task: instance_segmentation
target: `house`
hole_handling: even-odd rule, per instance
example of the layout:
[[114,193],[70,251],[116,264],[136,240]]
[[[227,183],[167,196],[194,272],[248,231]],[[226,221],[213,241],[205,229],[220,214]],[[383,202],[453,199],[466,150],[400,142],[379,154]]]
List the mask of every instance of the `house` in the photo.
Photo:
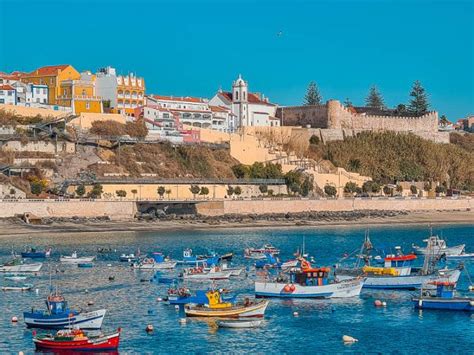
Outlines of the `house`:
[[208,103],[213,106],[224,107],[230,110],[235,117],[235,128],[246,126],[263,126],[265,127],[280,126],[280,119],[276,117],[276,111],[277,105],[270,103],[268,99],[258,93],[250,93],[248,90],[248,83],[239,75],[238,79],[233,82],[231,92],[227,92],[220,90],[217,93]]
[[16,95],[16,91],[14,87],[8,84],[2,84],[4,85],[0,85],[0,104],[6,104],[15,105],[17,100]]

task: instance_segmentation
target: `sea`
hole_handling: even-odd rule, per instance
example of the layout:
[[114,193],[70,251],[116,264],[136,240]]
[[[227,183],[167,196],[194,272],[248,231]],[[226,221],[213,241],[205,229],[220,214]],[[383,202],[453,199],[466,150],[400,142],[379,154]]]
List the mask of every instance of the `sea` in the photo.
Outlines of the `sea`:
[[[0,292],[0,354],[34,353],[32,330],[25,327],[22,312],[46,307],[44,302],[50,290],[50,282],[62,292],[71,306],[77,309],[92,310],[106,308],[107,312],[103,325],[104,332],[122,328],[122,334],[119,353],[134,354],[241,353],[271,354],[276,353],[307,354],[369,353],[392,354],[431,353],[474,354],[474,314],[460,312],[415,310],[410,299],[420,291],[363,290],[360,296],[350,299],[271,299],[261,327],[252,329],[224,329],[216,327],[215,322],[189,319],[184,323],[180,323],[181,312],[160,299],[167,295],[168,285],[156,282],[153,272],[133,271],[129,265],[118,261],[119,254],[139,251],[143,254],[158,251],[181,260],[183,249],[190,248],[197,254],[234,252],[233,265],[245,267],[246,271],[241,276],[229,281],[219,281],[213,286],[228,288],[237,293],[239,298],[252,297],[256,272],[252,261],[243,258],[243,249],[270,243],[281,250],[281,260],[291,259],[298,248],[305,244],[305,251],[314,257],[317,266],[334,266],[346,255],[352,255],[363,243],[366,227],[355,227],[254,229],[246,228],[198,230],[181,231],[80,233],[0,237],[0,261],[7,261],[12,250],[18,253],[30,245],[40,249],[51,246],[53,250],[52,256],[44,264],[40,274],[23,281],[34,285],[31,292]],[[428,225],[410,226],[374,226],[370,228],[370,237],[377,251],[391,252],[399,245],[405,253],[411,252],[413,244],[422,245],[429,232]],[[433,225],[433,233],[440,235],[450,245],[466,244],[466,252],[474,252],[474,225]],[[59,255],[69,255],[76,250],[80,256],[98,255],[92,268],[81,268],[59,264]],[[474,261],[465,263],[458,287],[459,294],[469,295],[468,287],[474,279]],[[204,290],[212,285],[208,282],[189,282],[185,284],[192,290]],[[348,345],[342,342],[343,334],[357,338],[358,342]],[[177,278],[180,268],[160,274],[164,277]],[[386,307],[374,307],[374,300],[386,301]],[[155,330],[148,334],[145,329],[150,323]],[[98,248],[111,249],[109,253],[98,253]],[[11,284],[0,276],[1,285]],[[356,262],[349,258],[342,262],[349,264]],[[13,316],[19,317],[17,323],[10,322]]]

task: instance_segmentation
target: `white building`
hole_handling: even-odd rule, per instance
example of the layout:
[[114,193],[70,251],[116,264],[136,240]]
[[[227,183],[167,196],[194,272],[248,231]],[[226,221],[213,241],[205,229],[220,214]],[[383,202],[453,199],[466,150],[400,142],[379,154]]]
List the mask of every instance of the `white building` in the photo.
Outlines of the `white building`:
[[8,84],[2,84],[4,85],[0,85],[0,104],[3,104],[16,105],[16,100],[17,102],[16,96],[16,92],[15,88]]
[[225,92],[221,90],[209,101],[209,104],[215,106],[224,107],[230,110],[235,116],[235,124],[236,128],[243,126],[280,126],[280,120],[274,116],[276,116],[276,105],[269,102],[268,98],[265,98],[264,96],[257,93],[250,93],[248,90],[248,83],[239,75],[238,79],[232,83],[232,92]]
[[26,84],[18,81],[12,84],[16,91],[17,95],[17,105],[27,106],[48,105],[48,92],[49,90],[47,85]]

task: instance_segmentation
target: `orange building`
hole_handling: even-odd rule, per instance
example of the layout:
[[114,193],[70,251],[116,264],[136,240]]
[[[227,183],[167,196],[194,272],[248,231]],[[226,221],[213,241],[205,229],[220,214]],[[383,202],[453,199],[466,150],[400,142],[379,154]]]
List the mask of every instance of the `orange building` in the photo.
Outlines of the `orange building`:
[[135,109],[139,107],[144,106],[145,102],[145,82],[143,78],[130,74],[126,76],[117,76],[117,104],[115,108],[117,112],[122,113],[129,115],[134,115]]

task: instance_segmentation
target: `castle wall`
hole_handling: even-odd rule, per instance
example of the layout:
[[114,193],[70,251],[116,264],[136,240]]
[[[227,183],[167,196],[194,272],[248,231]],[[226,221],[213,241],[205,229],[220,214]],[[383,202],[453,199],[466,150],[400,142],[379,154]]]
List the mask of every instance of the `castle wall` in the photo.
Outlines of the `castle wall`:
[[326,105],[319,105],[317,106],[304,106],[282,107],[278,108],[277,111],[276,116],[281,119],[282,126],[302,126],[304,127],[309,126],[313,128],[328,128],[328,109]]

